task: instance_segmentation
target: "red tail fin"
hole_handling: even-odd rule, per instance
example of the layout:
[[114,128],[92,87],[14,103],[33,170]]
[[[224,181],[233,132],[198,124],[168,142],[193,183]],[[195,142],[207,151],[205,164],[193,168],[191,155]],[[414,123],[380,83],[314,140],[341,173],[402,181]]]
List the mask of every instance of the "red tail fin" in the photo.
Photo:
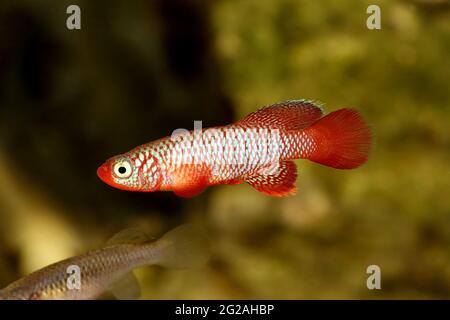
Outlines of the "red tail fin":
[[357,167],[361,165],[367,161],[369,151],[371,143],[371,138],[370,129],[358,112],[352,109],[340,109],[320,119],[307,130],[313,134],[318,145],[316,150],[308,159],[321,164],[332,167],[342,169],[349,169]]

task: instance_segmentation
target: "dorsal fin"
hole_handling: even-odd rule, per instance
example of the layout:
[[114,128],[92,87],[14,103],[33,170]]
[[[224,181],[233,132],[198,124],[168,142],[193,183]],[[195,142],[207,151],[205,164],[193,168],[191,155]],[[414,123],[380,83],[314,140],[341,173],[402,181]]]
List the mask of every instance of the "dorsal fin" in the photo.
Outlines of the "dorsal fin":
[[320,105],[306,100],[290,100],[287,101],[264,107],[250,114],[238,122],[237,124],[253,127],[264,127],[273,129],[294,130],[299,130],[308,127],[322,117],[323,113]]
[[149,242],[153,239],[150,237],[141,230],[137,228],[129,228],[121,231],[117,233],[110,238],[107,243],[107,246],[109,246],[121,244],[137,244]]

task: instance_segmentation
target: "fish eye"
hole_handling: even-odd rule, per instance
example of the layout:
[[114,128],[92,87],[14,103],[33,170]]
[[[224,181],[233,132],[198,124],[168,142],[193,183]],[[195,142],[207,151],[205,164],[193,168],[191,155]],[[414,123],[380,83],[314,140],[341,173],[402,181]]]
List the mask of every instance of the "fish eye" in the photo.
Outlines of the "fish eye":
[[132,171],[132,169],[130,163],[127,161],[120,161],[115,164],[113,170],[115,175],[119,178],[127,178],[131,175]]

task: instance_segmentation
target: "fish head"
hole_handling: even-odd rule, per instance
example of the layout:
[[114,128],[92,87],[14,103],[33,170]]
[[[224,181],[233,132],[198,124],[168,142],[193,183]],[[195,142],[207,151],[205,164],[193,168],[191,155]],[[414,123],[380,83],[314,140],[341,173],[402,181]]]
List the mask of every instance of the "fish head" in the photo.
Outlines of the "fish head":
[[150,192],[158,190],[161,183],[161,175],[160,168],[156,159],[152,155],[147,153],[147,157],[142,151],[131,151],[131,152],[110,158],[101,165],[97,170],[97,174],[100,179],[107,184],[115,188],[128,191],[139,191]]

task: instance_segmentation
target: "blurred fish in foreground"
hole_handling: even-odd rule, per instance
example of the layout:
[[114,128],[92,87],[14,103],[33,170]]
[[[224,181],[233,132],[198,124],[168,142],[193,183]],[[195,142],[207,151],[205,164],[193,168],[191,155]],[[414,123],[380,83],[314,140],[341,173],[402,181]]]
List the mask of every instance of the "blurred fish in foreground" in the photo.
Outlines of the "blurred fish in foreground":
[[[134,268],[150,265],[158,265],[173,268],[188,268],[201,266],[207,261],[209,254],[208,240],[202,229],[195,225],[187,224],[176,228],[162,236],[159,240],[153,241],[141,232],[135,229],[127,229],[117,234],[110,239],[106,247],[64,260],[48,266],[14,282],[0,291],[0,300],[84,300],[97,298],[109,290],[117,299],[139,299],[140,291],[139,285],[132,272]],[[74,269],[79,270],[79,281],[78,285],[69,281]]]

